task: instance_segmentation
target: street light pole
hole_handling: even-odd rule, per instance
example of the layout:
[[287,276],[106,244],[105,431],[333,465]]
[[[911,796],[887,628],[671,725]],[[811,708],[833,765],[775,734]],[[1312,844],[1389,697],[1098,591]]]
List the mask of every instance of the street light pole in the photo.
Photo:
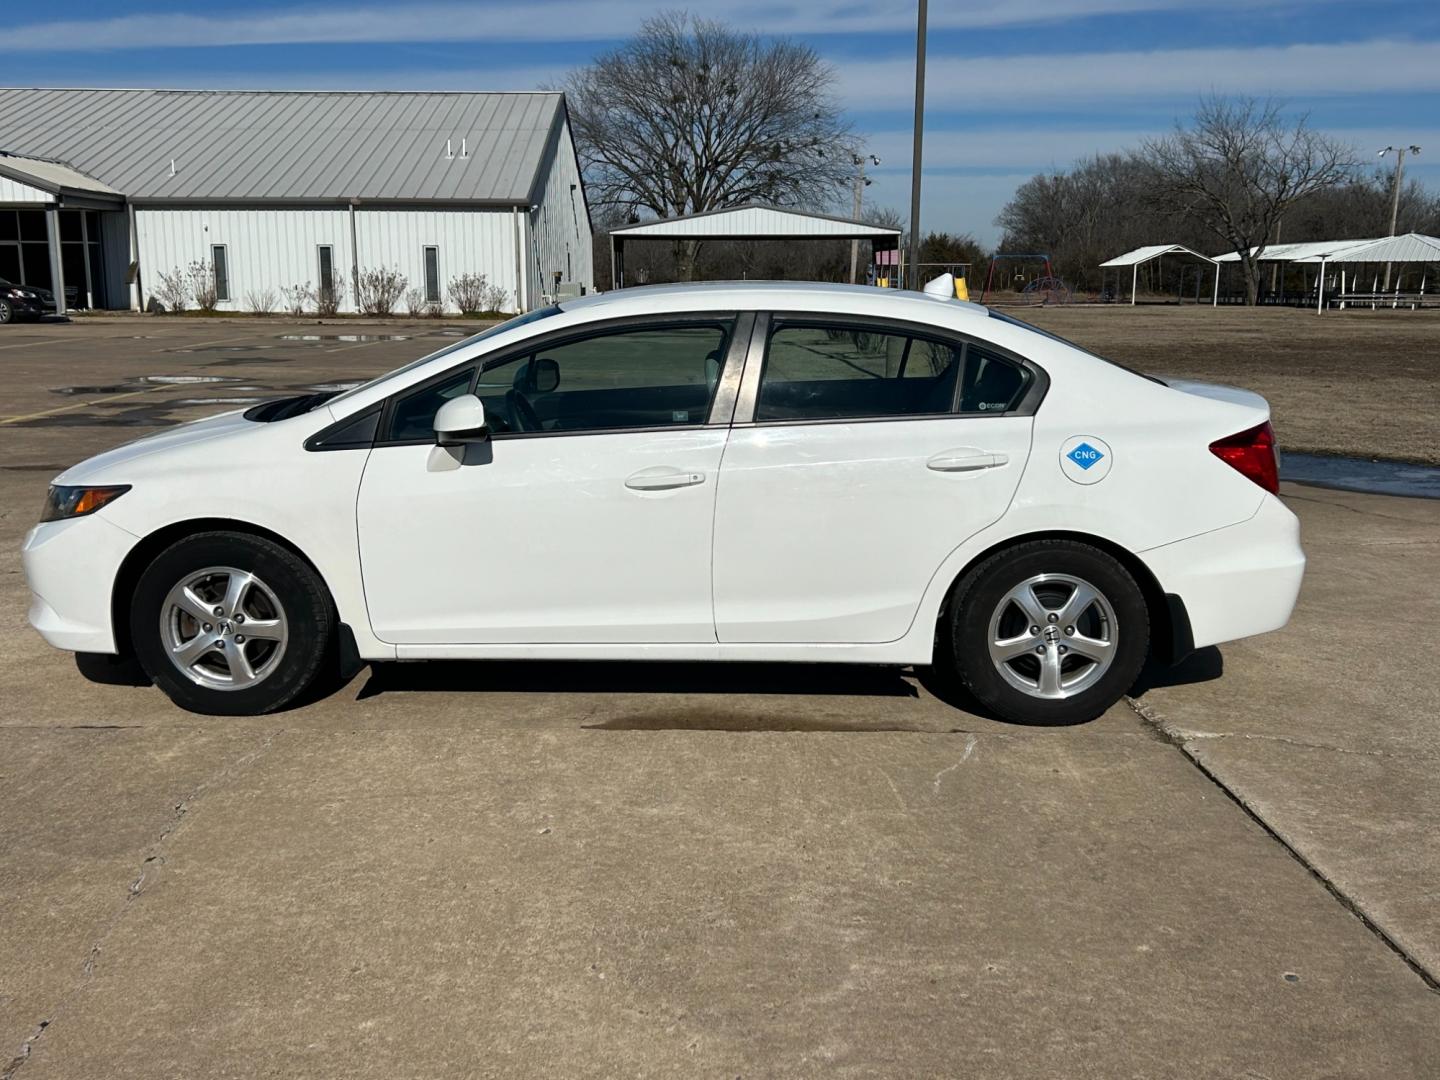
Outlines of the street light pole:
[[908,264],[905,284],[911,290],[922,288],[918,278],[920,239],[920,214],[926,42],[927,34],[927,0],[918,0],[916,59],[916,76],[909,245],[908,250]]
[[[1390,222],[1388,236],[1395,237],[1398,221],[1398,210],[1403,174],[1404,159],[1407,153],[1418,154],[1421,148],[1417,145],[1397,147],[1388,146],[1380,151],[1378,156],[1382,158],[1392,151],[1397,155],[1397,161],[1393,186]],[[1390,282],[1391,264],[1387,262],[1385,268],[1383,291],[1388,291]]]
[[[858,222],[861,218],[863,188],[872,182],[865,176],[865,166],[867,158],[877,166],[882,163],[877,155],[863,155],[856,153],[851,158],[857,169],[854,183],[852,219]],[[850,257],[850,275],[849,280],[851,284],[857,284],[859,242],[858,238],[852,238]]]

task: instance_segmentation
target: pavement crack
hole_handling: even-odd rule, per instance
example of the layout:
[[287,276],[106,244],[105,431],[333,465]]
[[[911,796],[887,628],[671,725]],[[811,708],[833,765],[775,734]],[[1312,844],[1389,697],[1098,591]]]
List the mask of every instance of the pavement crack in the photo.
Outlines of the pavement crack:
[[[1143,720],[1153,725],[1165,740],[1177,748],[1191,764],[1291,857],[1346,910],[1363,924],[1370,933],[1404,962],[1431,992],[1440,994],[1440,980],[1379,925],[1331,878],[1310,861],[1302,851],[1283,837],[1240,793],[1230,786],[1213,770],[1206,765],[1188,744],[1195,740],[1186,734],[1171,728],[1155,709],[1127,696],[1125,700]],[[1339,749],[1332,747],[1316,747],[1322,749]]]
[[201,781],[172,807],[171,817],[149,846],[134,877],[128,883],[123,901],[105,923],[90,948],[82,965],[80,979],[64,993],[49,1017],[39,1023],[0,1075],[0,1080],[11,1080],[28,1059],[35,1044],[64,1011],[70,1002],[93,976],[103,952],[104,945],[131,907],[144,893],[166,862],[164,846],[203,797],[266,754],[285,729],[278,729],[267,734],[258,746],[224,764],[215,772]]
[[51,1022],[49,1018],[40,1021],[34,1031],[24,1040],[16,1054],[0,1074],[0,1080],[11,1080],[28,1059],[33,1046],[41,1037]]
[[955,771],[971,757],[977,742],[977,736],[973,734],[968,734],[961,758],[950,766],[937,772],[933,781],[933,794],[938,797],[944,777],[950,773]]

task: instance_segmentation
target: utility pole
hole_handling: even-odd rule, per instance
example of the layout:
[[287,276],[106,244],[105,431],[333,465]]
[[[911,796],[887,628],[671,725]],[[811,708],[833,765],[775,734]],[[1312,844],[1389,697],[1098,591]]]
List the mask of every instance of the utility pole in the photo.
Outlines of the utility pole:
[[[873,182],[865,176],[865,166],[867,158],[877,167],[882,163],[878,156],[853,153],[852,160],[857,170],[854,182],[853,205],[853,220],[861,221],[863,188]],[[850,275],[849,280],[852,285],[857,283],[859,239],[852,239],[850,257]]]
[[[1380,151],[1378,156],[1382,158],[1393,151],[1397,156],[1397,162],[1393,187],[1391,213],[1388,236],[1395,237],[1398,221],[1398,210],[1403,174],[1403,164],[1407,152],[1419,155],[1421,148],[1417,145],[1411,145],[1398,147],[1388,146]],[[1383,291],[1388,291],[1390,282],[1391,264],[1387,262],[1385,268]]]
[[920,214],[926,42],[927,34],[927,0],[918,0],[916,58],[916,74],[909,247],[905,286],[915,291],[923,287],[918,279],[918,272],[920,241]]

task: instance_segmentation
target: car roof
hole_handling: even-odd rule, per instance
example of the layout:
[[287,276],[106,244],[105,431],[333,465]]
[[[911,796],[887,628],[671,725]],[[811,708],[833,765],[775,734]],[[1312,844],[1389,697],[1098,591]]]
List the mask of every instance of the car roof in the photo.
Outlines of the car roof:
[[941,310],[985,319],[989,310],[979,304],[917,292],[885,289],[864,285],[785,281],[719,281],[699,283],[682,283],[632,287],[561,301],[558,307],[565,312],[582,312],[590,318],[635,314],[711,310],[804,310],[842,314],[846,313],[889,314],[929,321]]

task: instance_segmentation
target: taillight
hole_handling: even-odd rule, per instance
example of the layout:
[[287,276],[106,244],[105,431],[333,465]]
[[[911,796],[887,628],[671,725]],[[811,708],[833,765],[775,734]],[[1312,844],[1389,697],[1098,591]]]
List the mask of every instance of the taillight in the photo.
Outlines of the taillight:
[[1211,443],[1209,449],[1218,457],[1270,493],[1278,495],[1278,460],[1274,430],[1268,421],[1263,424]]

